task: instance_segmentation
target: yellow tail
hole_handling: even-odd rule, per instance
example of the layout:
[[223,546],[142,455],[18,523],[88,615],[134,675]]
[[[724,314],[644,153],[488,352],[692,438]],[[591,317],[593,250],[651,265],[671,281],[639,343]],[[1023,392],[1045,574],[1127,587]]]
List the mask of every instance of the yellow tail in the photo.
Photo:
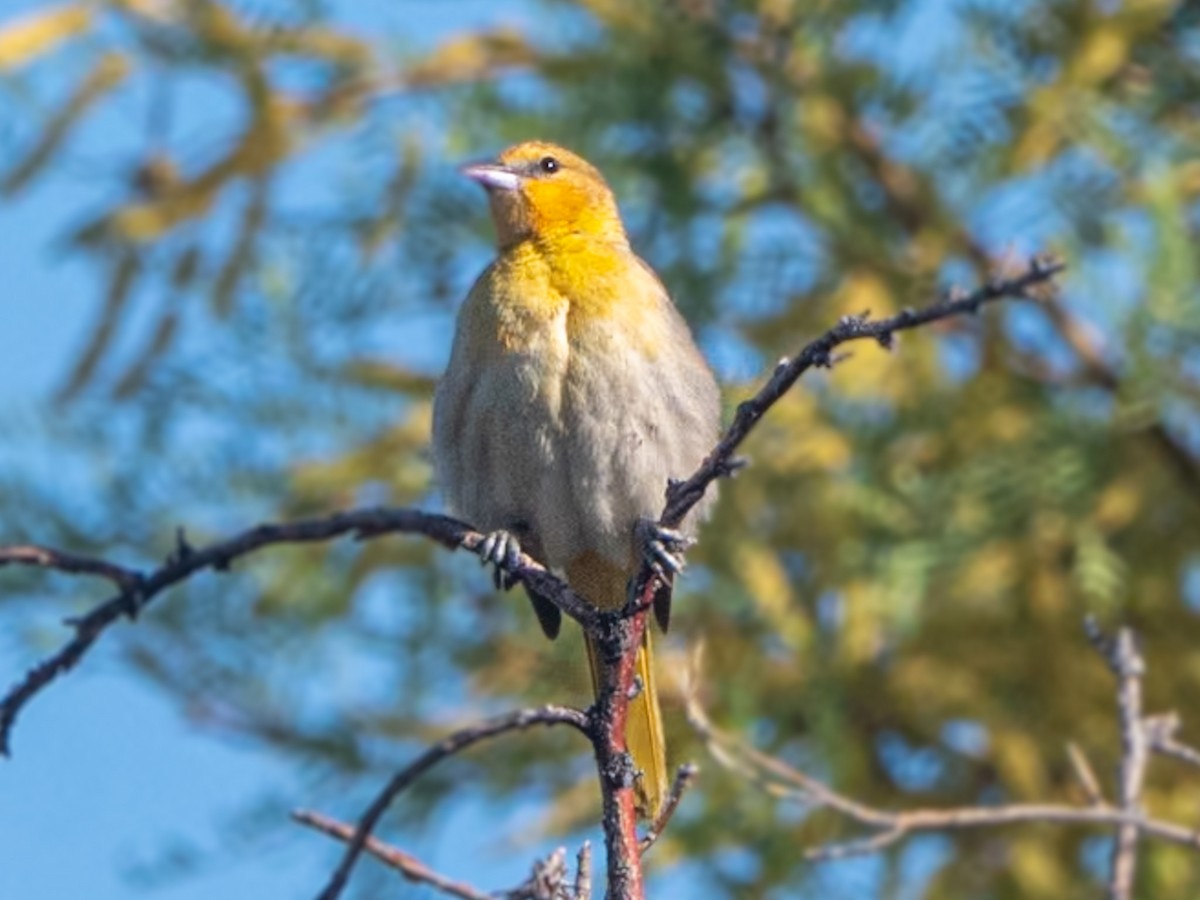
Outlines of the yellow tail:
[[[630,701],[626,732],[627,745],[635,766],[642,773],[635,787],[639,814],[652,819],[661,807],[668,789],[668,778],[663,727],[654,674],[651,633],[649,621],[637,656],[637,671],[643,689]],[[623,605],[628,576],[617,567],[590,553],[579,558],[567,567],[567,577],[572,586],[598,607],[612,609]],[[598,693],[601,683],[603,660],[588,637],[587,648],[594,690]]]

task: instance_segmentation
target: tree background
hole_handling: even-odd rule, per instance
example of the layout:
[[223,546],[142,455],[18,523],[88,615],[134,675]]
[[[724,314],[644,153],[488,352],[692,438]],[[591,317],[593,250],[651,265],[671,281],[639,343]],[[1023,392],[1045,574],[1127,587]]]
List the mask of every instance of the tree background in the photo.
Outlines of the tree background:
[[[1200,727],[1200,322],[1196,244],[1200,221],[1200,8],[1175,2],[588,0],[503,3],[115,0],[96,3],[22,3],[0,23],[0,183],[6,288],[0,306],[0,534],[146,564],[169,553],[179,524],[195,542],[262,520],[369,503],[435,506],[428,449],[430,391],[447,355],[454,309],[492,252],[485,202],[454,168],[528,136],[562,141],[610,176],[637,248],[663,274],[735,404],[776,361],[845,313],[897,311],[1038,250],[1055,250],[1072,268],[1055,303],[1015,305],[902,340],[894,353],[863,346],[831,372],[806,378],[751,437],[748,469],[726,485],[681,590],[661,665],[678,674],[703,640],[702,694],[715,721],[872,803],[901,806],[1078,797],[1063,744],[1077,740],[1107,776],[1119,754],[1110,677],[1080,634],[1084,614],[1133,623],[1146,641],[1148,707],[1180,711],[1186,737]],[[531,701],[585,700],[577,636],[545,643],[524,600],[496,595],[477,568],[418,539],[278,550],[166,596],[22,720],[1,778],[0,834],[36,815],[54,841],[54,815],[103,823],[123,801],[103,785],[142,764],[76,727],[80,719],[127,726],[135,748],[220,796],[215,808],[183,798],[136,820],[136,852],[109,846],[90,860],[172,897],[246,861],[274,861],[224,892],[272,897],[316,888],[335,851],[286,822],[296,804],[353,815],[389,771],[454,722]],[[800,848],[848,834],[838,819],[772,798],[710,764],[653,856],[651,894],[745,897],[1082,898],[1097,895],[1109,838],[1077,829],[1030,827],[917,839],[883,857],[810,867]],[[492,744],[425,780],[393,810],[383,834],[483,886],[513,884],[538,849],[594,831],[599,798],[578,742],[534,733]],[[58,620],[102,597],[76,581],[4,571],[0,594],[9,679],[63,636]],[[194,735],[158,745],[139,742],[137,709],[89,707],[87,681],[150,684]],[[1191,898],[1200,882],[1200,857],[1154,844],[1142,855],[1138,897]],[[1181,766],[1156,765],[1144,797],[1155,814],[1190,822],[1200,782]],[[102,761],[81,789],[29,790],[39,759],[53,770]],[[48,898],[64,861],[31,850],[19,895]],[[667,687],[667,739],[676,762],[704,756]],[[407,891],[363,866],[360,896]],[[187,761],[220,744],[237,748],[227,762]]]

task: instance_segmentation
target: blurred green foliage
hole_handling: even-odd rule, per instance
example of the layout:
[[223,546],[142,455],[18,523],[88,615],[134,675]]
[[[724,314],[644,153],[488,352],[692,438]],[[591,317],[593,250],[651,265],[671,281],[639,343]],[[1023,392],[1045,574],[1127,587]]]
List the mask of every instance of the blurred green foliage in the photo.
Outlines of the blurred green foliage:
[[[197,541],[265,518],[319,512],[359,502],[430,504],[429,401],[455,306],[490,253],[485,204],[451,169],[518,139],[543,136],[577,148],[611,177],[638,247],[663,275],[738,401],[773,363],[845,313],[920,305],[955,283],[969,287],[1034,250],[1055,250],[1071,265],[1062,295],[905,337],[894,353],[863,346],[830,373],[807,378],[763,423],[746,448],[753,465],[728,485],[685,579],[663,665],[680,673],[695,642],[705,642],[702,691],[714,720],[866,801],[891,806],[1080,799],[1063,747],[1075,740],[1107,776],[1119,755],[1111,679],[1080,633],[1084,614],[1132,623],[1145,638],[1150,709],[1178,709],[1191,735],[1200,725],[1200,297],[1200,16],[1194,3],[991,0],[799,3],[792,0],[550,0],[517,4],[537,26],[460,27],[434,45],[346,28],[320,3],[112,0],[64,5],[0,27],[0,94],[22,123],[6,131],[0,189],[9,196],[72,176],[89,202],[62,211],[63,251],[93,261],[96,320],[55,395],[6,412],[0,507],[3,534],[146,563],[168,553],[178,523]],[[254,735],[323,775],[340,771],[357,790],[454,721],[519,702],[584,698],[577,636],[545,644],[525,603],[492,595],[474,567],[416,540],[391,540],[267,553],[228,576],[200,579],[109,640],[201,722]],[[664,897],[682,859],[717,896],[865,896],[827,868],[801,863],[801,847],[850,834],[836,817],[776,801],[711,765],[654,856]],[[913,876],[911,847],[890,853],[873,890],[883,897],[1083,898],[1098,892],[1098,834],[1063,827],[961,833],[919,848],[934,874]],[[432,821],[448,797],[487,792],[499,803],[534,784],[548,830],[587,827],[599,808],[588,765],[574,741],[540,734],[498,742],[424,781],[397,809],[392,823]],[[1200,856],[1153,844],[1145,848],[1137,895],[1167,900],[1197,895]],[[1178,765],[1153,766],[1145,803],[1157,816],[1194,822],[1200,779]],[[79,585],[6,575],[5,618],[21,627],[48,588],[79,604]],[[670,747],[679,761],[701,754],[668,690]],[[145,112],[119,146],[93,125],[114,107]]]

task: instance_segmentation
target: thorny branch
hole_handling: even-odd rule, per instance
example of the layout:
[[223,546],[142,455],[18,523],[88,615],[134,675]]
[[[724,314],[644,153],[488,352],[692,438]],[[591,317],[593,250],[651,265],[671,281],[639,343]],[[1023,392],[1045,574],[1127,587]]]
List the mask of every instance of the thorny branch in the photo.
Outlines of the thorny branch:
[[1089,638],[1117,677],[1118,708],[1121,722],[1123,753],[1118,775],[1118,804],[1106,803],[1084,754],[1072,745],[1070,755],[1090,801],[1088,806],[1061,804],[1018,804],[895,811],[868,806],[838,792],[812,776],[754,748],[713,725],[699,701],[695,683],[688,685],[688,718],[719,764],[755,783],[774,796],[797,800],[808,807],[828,809],[869,830],[863,838],[806,849],[805,856],[811,860],[828,860],[880,851],[918,833],[992,827],[1028,822],[1117,827],[1107,896],[1112,900],[1131,900],[1138,838],[1142,834],[1200,850],[1200,831],[1148,817],[1138,804],[1150,749],[1195,764],[1200,764],[1200,752],[1175,739],[1179,719],[1173,714],[1145,717],[1141,713],[1141,681],[1146,668],[1131,630],[1122,628],[1109,640],[1090,619],[1086,624]]
[[67,574],[94,575],[107,579],[122,591],[135,591],[141,582],[140,574],[132,570],[101,559],[86,557],[36,545],[16,545],[0,548],[0,568],[9,565],[21,565],[56,570]]
[[[70,670],[86,654],[103,632],[124,615],[134,619],[159,593],[206,569],[226,572],[233,561],[270,545],[321,542],[349,534],[360,540],[395,533],[422,534],[452,548],[461,547],[474,553],[485,537],[467,525],[450,517],[405,509],[370,508],[288,523],[264,524],[202,548],[192,548],[181,535],[176,550],[159,568],[144,572],[36,546],[0,547],[0,566],[14,564],[57,569],[66,573],[98,575],[118,584],[121,591],[82,616],[68,621],[76,634],[61,649],[34,667],[0,702],[0,754],[9,755],[11,729],[23,706],[58,676]],[[547,597],[586,628],[597,619],[596,610],[530,556],[522,554],[519,565],[511,572],[531,589]]]
[[[637,838],[633,794],[634,773],[625,742],[624,722],[633,681],[635,653],[661,585],[647,564],[636,580],[635,602],[617,614],[597,612],[562,580],[528,556],[522,554],[516,566],[506,567],[507,574],[578,621],[600,644],[601,652],[616,659],[595,706],[588,713],[560,708],[517,712],[449,736],[393,779],[355,826],[342,861],[322,897],[337,897],[359,855],[371,846],[371,831],[394,797],[427,767],[473,742],[532,724],[568,723],[584,731],[592,741],[601,782],[608,863],[608,896],[623,898],[643,897],[640,855],[655,842],[696,772],[686,767],[680,771],[668,803],[642,840]],[[102,577],[117,585],[118,593],[70,623],[76,633],[62,648],[29,671],[0,702],[0,753],[8,754],[12,727],[21,709],[47,685],[74,666],[109,627],[122,617],[134,617],[160,593],[205,569],[225,571],[233,561],[270,545],[324,541],[348,535],[360,540],[396,533],[423,534],[449,547],[478,552],[485,536],[458,520],[415,510],[377,508],[345,512],[296,522],[265,524],[196,550],[180,534],[176,552],[156,569],[144,571],[32,545],[0,547],[0,566],[16,564]],[[764,387],[738,407],[734,420],[699,469],[686,480],[670,482],[660,525],[676,527],[717,478],[733,474],[744,463],[733,454],[760,420],[808,369],[835,365],[834,348],[851,341],[869,339],[891,348],[896,333],[954,316],[977,313],[985,304],[1002,299],[1031,297],[1034,288],[1051,282],[1064,266],[1057,261],[1034,259],[1020,275],[993,279],[970,295],[955,290],[922,311],[907,310],[886,319],[872,320],[867,315],[843,317],[834,327],[802,349],[796,357],[781,361]],[[883,815],[841,799],[824,787],[825,804],[859,810],[864,824],[881,825]],[[906,819],[905,830],[922,827]],[[1120,812],[1122,824],[1130,822],[1129,813]],[[581,871],[591,858],[581,854]],[[812,783],[803,789],[810,794],[816,789]]]
[[738,406],[734,420],[697,472],[686,480],[672,483],[667,492],[667,501],[660,523],[668,527],[676,527],[703,496],[709,485],[718,478],[732,474],[743,464],[733,454],[768,410],[811,368],[828,368],[837,363],[832,351],[843,343],[870,338],[889,350],[897,333],[956,316],[978,313],[984,305],[998,300],[1030,297],[1032,289],[1049,282],[1066,267],[1063,263],[1052,259],[1034,258],[1023,272],[1012,277],[989,280],[984,286],[969,294],[953,290],[936,303],[919,310],[906,309],[887,319],[873,320],[866,315],[843,317],[834,327],[808,344],[794,357],[781,360],[768,381],[755,395]]

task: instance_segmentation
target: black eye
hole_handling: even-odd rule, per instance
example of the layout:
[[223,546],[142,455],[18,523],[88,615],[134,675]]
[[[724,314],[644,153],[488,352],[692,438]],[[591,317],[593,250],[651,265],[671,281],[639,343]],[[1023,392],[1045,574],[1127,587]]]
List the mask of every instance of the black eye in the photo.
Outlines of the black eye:
[[553,156],[546,156],[541,159],[538,164],[541,171],[548,174],[551,174],[559,170],[560,166],[559,162]]

